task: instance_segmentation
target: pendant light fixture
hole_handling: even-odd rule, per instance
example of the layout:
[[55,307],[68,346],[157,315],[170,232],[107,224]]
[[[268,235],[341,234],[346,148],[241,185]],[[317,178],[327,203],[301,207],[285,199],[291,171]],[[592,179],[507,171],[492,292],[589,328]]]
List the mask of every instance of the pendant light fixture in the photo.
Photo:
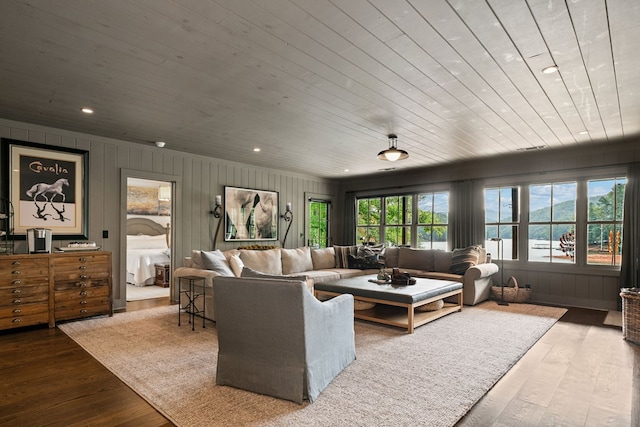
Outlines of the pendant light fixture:
[[402,160],[408,158],[409,156],[407,152],[403,150],[397,149],[397,136],[394,134],[388,134],[389,142],[389,148],[380,152],[377,157],[378,159],[386,161],[393,161]]

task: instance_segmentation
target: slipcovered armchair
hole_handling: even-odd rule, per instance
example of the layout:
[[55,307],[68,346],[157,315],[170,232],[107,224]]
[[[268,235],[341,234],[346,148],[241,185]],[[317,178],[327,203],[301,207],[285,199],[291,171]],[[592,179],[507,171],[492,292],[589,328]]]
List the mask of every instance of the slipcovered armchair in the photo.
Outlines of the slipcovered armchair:
[[219,345],[216,384],[230,386],[301,403],[306,398],[311,404],[330,382],[355,359],[353,296],[345,294],[324,302],[317,301],[302,281],[280,279],[217,277],[214,282],[216,322]]

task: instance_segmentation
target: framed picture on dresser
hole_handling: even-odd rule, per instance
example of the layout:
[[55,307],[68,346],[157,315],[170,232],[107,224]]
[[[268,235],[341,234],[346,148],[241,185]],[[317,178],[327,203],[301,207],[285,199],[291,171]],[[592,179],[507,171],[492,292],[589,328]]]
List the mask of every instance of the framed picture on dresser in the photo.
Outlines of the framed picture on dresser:
[[2,162],[0,175],[2,178],[1,195],[12,203],[14,212],[14,237],[19,239],[26,237],[26,230],[33,228],[48,228],[55,239],[86,239],[88,235],[88,211],[87,207],[88,193],[88,152],[83,150],[28,142],[2,138],[1,142]]

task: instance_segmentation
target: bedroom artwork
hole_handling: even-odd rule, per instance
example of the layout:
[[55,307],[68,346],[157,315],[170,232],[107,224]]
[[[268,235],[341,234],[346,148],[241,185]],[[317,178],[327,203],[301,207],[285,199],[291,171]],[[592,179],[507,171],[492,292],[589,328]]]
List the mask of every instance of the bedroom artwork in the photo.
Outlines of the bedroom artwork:
[[127,214],[136,215],[170,216],[171,212],[171,202],[170,198],[163,198],[160,193],[161,187],[149,187],[127,186]]
[[259,190],[231,187],[225,187],[225,241],[245,241],[278,240],[278,193],[274,191]]
[[55,239],[70,239],[87,238],[87,213],[88,151],[47,145],[2,138],[2,145],[2,196],[10,200],[15,210],[14,233],[18,236],[25,236],[28,228],[50,228]]

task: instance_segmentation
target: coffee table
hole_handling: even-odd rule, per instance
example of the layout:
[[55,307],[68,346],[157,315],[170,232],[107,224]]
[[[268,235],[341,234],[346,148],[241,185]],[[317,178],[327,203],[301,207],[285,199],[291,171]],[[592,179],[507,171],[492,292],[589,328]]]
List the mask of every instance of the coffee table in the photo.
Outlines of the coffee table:
[[[453,281],[420,278],[416,278],[416,285],[397,287],[390,284],[383,284],[373,283],[368,280],[376,280],[376,275],[364,275],[360,276],[315,284],[315,296],[320,299],[336,296],[342,294],[353,294],[354,300],[375,303],[375,307],[367,310],[357,310],[353,313],[355,318],[399,327],[406,328],[408,333],[413,333],[415,328],[451,313],[462,310],[462,283]],[[416,311],[416,308],[444,298],[449,299],[441,309],[433,311]]]

